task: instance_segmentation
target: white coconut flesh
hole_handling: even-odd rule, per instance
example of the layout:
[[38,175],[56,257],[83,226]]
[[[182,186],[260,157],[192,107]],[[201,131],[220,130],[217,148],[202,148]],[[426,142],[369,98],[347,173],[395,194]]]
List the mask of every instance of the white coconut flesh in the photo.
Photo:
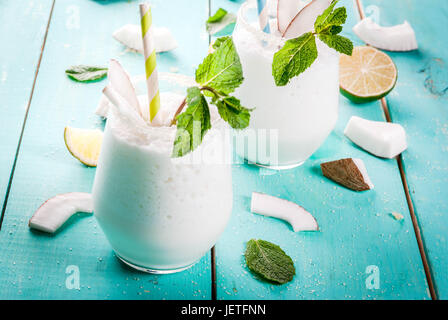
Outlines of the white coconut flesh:
[[303,231],[316,231],[320,229],[315,218],[302,207],[297,204],[290,201],[265,194],[256,192],[253,192],[251,202],[251,212],[262,215],[276,218],[287,221],[293,228],[294,232]]
[[402,24],[389,27],[384,27],[377,24],[369,17],[362,19],[358,24],[356,24],[353,28],[354,33],[362,40],[366,43],[377,48],[389,51],[410,51],[418,49],[418,45],[415,33],[410,24],[406,21]]
[[304,33],[312,31],[314,28],[314,24],[318,16],[320,16],[331,4],[332,0],[313,0],[298,13],[289,24],[286,29],[283,33],[283,38],[290,39],[298,37],[304,34]]
[[[116,30],[112,35],[114,39],[115,39],[130,49],[131,49],[140,53],[143,53],[143,47],[141,25],[127,24]],[[152,31],[154,39],[155,47],[157,53],[169,51],[176,49],[178,47],[178,43],[169,29],[164,27],[153,27]]]
[[393,158],[400,154],[407,149],[407,144],[406,133],[403,127],[400,124],[377,121],[373,121],[354,116],[349,121],[343,133],[353,142],[365,150],[379,157],[386,158]]
[[47,200],[39,207],[29,221],[29,227],[41,231],[49,233],[53,233],[57,231],[70,217],[79,212],[89,213],[93,213],[93,203],[91,194],[78,192],[73,192],[71,193],[61,194]]
[[279,31],[282,35],[285,32],[288,26],[300,10],[302,7],[302,2],[295,0],[278,0],[277,7],[277,27]]

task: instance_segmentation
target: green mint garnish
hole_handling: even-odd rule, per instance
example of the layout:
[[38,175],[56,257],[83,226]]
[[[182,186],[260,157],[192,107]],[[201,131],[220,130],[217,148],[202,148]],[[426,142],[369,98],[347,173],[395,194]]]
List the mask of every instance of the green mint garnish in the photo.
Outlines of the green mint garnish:
[[342,36],[338,35],[332,35],[320,34],[318,38],[328,46],[332,48],[341,53],[348,55],[352,55],[353,49],[353,43],[348,39]]
[[216,11],[217,12],[206,21],[206,27],[207,31],[210,35],[214,35],[221,32],[221,31],[225,31],[231,33],[231,31],[226,28],[231,25],[234,25],[236,21],[236,15],[232,13],[229,13],[225,10],[221,8]]
[[313,62],[317,59],[318,53],[315,38],[313,33],[309,32],[297,38],[286,41],[286,42],[282,49],[275,53],[272,68],[273,75],[277,86],[285,86],[290,80],[292,78],[302,73],[311,66]]
[[187,90],[187,96],[186,100],[188,108],[177,117],[177,129],[172,156],[175,157],[179,157],[195,149],[201,142],[207,131],[211,128],[209,106],[204,96],[198,87],[192,87]]
[[245,255],[247,266],[248,264],[249,269],[267,281],[283,284],[291,281],[295,273],[295,268],[292,260],[279,246],[264,240],[258,240],[252,239],[247,244]]
[[231,127],[235,129],[242,129],[246,128],[249,124],[250,120],[250,113],[251,109],[246,109],[248,108],[243,107],[238,99],[232,96],[229,96],[222,99],[219,99],[213,102],[218,108],[218,112],[223,120],[230,124]]
[[209,54],[199,66],[196,72],[196,82],[202,86],[208,86],[221,93],[229,94],[239,87],[243,81],[242,67],[232,39],[229,37],[225,37],[219,42],[218,46],[213,53]]
[[97,80],[101,80],[107,76],[108,68],[95,66],[79,65],[75,66],[72,66],[65,71],[68,77],[76,81],[83,82],[88,82]]
[[245,129],[249,124],[251,109],[243,107],[238,99],[230,95],[235,89],[241,85],[244,80],[240,60],[235,48],[233,41],[230,37],[224,37],[216,40],[214,47],[215,51],[207,56],[199,66],[196,71],[196,81],[199,87],[192,87],[187,90],[187,96],[186,101],[187,109],[176,117],[177,123],[177,130],[173,148],[172,157],[181,157],[194,150],[200,145],[206,133],[211,127],[209,106],[206,97],[211,97],[211,103],[217,106],[221,118],[229,124],[233,129]]
[[314,25],[315,31],[317,34],[329,27],[334,25],[336,26],[340,26],[344,24],[347,18],[346,10],[344,7],[333,10],[338,1],[333,1],[327,9],[319,16],[317,18]]
[[285,86],[294,77],[298,76],[311,66],[318,57],[318,53],[315,40],[316,36],[329,47],[337,51],[347,55],[351,55],[353,50],[353,43],[348,39],[338,34],[342,31],[342,26],[345,22],[347,18],[346,8],[342,7],[333,9],[339,0],[334,0],[331,4],[316,20],[314,26],[314,32],[310,32],[302,35],[298,38],[287,40],[285,44],[274,56],[272,67],[272,72],[277,86]]
[[219,8],[213,16],[209,17],[209,20],[208,18],[207,23],[213,23],[221,21],[227,14],[228,12],[225,10],[221,8]]

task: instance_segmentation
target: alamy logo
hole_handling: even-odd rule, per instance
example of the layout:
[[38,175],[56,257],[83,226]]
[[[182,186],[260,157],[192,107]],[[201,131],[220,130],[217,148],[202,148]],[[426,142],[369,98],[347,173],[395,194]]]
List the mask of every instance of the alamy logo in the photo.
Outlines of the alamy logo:
[[68,16],[66,22],[66,27],[68,30],[79,29],[80,29],[80,10],[78,6],[74,5],[71,5],[66,8],[66,13]]
[[375,290],[380,289],[380,271],[378,266],[374,265],[369,265],[368,267],[367,265],[365,272],[368,276],[365,281],[366,287],[367,289],[371,290]]
[[365,10],[365,12],[366,16],[372,19],[374,23],[380,24],[380,9],[378,6],[374,5],[369,5]]
[[75,265],[70,265],[66,267],[65,273],[68,274],[65,284],[66,284],[66,288],[70,290],[75,289],[79,290],[80,288],[80,274],[79,267]]

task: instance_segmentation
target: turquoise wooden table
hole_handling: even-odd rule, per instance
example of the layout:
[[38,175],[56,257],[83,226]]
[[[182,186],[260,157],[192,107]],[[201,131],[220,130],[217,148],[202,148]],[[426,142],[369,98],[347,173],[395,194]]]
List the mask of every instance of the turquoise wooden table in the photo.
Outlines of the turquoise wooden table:
[[[363,8],[366,15],[374,14],[382,25],[392,25],[408,20],[415,29],[420,47],[416,52],[390,54],[399,69],[399,82],[387,99],[359,106],[340,97],[340,114],[337,126],[324,145],[302,167],[282,172],[262,170],[245,164],[233,166],[234,208],[230,223],[214,249],[189,270],[178,274],[157,276],[140,273],[123,266],[114,255],[93,216],[78,214],[54,237],[30,230],[26,222],[44,200],[57,194],[73,191],[91,192],[95,169],[80,164],[69,155],[63,142],[63,130],[66,125],[85,128],[104,127],[104,122],[93,113],[106,81],[87,84],[73,82],[65,76],[64,69],[73,64],[107,64],[110,58],[116,58],[134,75],[142,73],[143,56],[126,50],[110,36],[120,26],[139,21],[138,1],[62,0],[8,0],[0,3],[0,34],[2,46],[0,53],[0,198],[1,218],[0,241],[0,299],[415,299],[448,298],[448,221],[445,217],[448,210],[448,93],[448,50],[442,25],[448,23],[448,2],[436,0],[364,0]],[[181,74],[193,75],[194,69],[206,54],[210,40],[204,24],[209,15],[221,7],[235,13],[243,1],[217,0],[152,0],[155,25],[169,27],[180,44],[176,50],[158,55],[158,69],[168,72],[176,67]],[[407,131],[409,148],[401,157],[391,160],[379,159],[361,150],[344,137],[343,130],[352,114],[373,120],[401,123]],[[278,244],[293,258],[297,273],[293,281],[283,286],[261,283],[246,267],[243,254],[246,242],[252,238],[261,238]],[[321,230],[315,233],[293,233],[288,225],[280,221],[249,213],[251,191],[264,192],[300,203],[316,216]],[[319,168],[320,162],[354,156],[364,160],[375,186],[374,192],[354,193],[323,178]],[[350,14],[344,33],[357,44],[362,44],[350,30],[359,19],[358,1],[341,0]],[[79,274],[79,288],[73,288],[69,282],[74,273]],[[404,219],[398,222],[391,217],[392,212],[403,213]]]

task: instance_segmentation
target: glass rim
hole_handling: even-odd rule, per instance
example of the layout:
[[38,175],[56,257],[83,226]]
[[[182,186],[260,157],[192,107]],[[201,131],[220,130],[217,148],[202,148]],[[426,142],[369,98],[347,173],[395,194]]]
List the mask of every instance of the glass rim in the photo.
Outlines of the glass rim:
[[237,18],[237,24],[241,24],[244,28],[255,36],[260,42],[264,42],[272,46],[282,46],[285,40],[284,38],[278,35],[270,33],[265,32],[256,28],[248,22],[246,16],[248,11],[252,9],[256,9],[256,2],[247,1],[243,3],[238,11]]

